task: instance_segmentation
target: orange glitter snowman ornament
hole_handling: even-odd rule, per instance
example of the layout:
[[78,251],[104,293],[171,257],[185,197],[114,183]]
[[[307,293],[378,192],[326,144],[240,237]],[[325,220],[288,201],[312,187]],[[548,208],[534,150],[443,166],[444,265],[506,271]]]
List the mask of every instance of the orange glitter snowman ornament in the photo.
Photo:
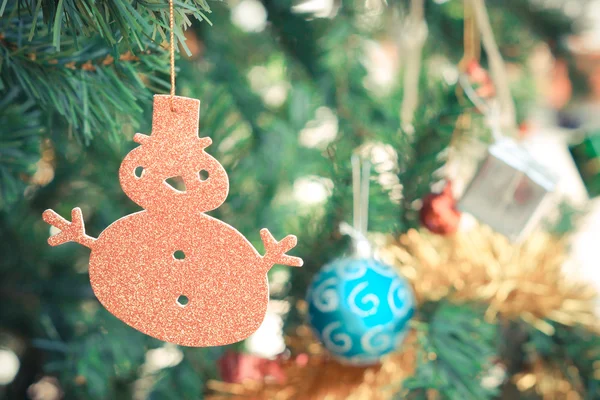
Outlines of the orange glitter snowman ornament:
[[[198,136],[199,100],[158,94],[154,99],[152,135],[135,134],[134,140],[141,145],[130,152],[123,160],[119,173],[120,183],[125,193],[145,210],[121,218],[105,229],[96,240],[85,234],[81,209],[73,209],[70,223],[51,209],[42,213],[45,221],[62,231],[48,239],[49,244],[55,246],[73,240],[91,249],[89,272],[94,293],[107,310],[132,327],[155,338],[181,345],[198,347],[224,345],[245,339],[258,329],[265,316],[269,296],[266,274],[274,264],[302,266],[302,259],[284,254],[297,244],[296,236],[289,235],[278,243],[266,228],[260,232],[267,253],[262,257],[248,240],[232,227],[204,213],[221,206],[227,197],[229,186],[227,173],[219,162],[203,150],[212,143],[211,138]],[[185,184],[185,191],[174,189],[165,179],[181,177]],[[208,172],[208,179],[201,179],[202,171]]]

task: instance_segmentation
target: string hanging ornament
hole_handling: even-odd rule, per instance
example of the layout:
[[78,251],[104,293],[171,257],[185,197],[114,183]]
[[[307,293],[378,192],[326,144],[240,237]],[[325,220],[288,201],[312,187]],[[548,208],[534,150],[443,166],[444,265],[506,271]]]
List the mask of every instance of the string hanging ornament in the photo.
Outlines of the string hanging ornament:
[[[488,148],[486,156],[468,185],[457,205],[458,210],[472,215],[498,232],[517,242],[527,237],[530,232],[535,229],[550,205],[551,195],[556,187],[556,178],[553,173],[534,159],[526,147],[509,136],[516,131],[516,123],[513,99],[510,92],[505,66],[494,37],[485,3],[480,0],[465,0],[465,55],[459,67],[466,73],[462,73],[459,79],[461,90],[485,119],[494,141]],[[486,52],[492,73],[487,83],[495,90],[493,97],[485,97],[480,89],[485,89],[485,86],[474,88],[468,74],[470,65],[479,58],[480,45],[477,33]],[[469,125],[468,114],[459,119],[453,140],[457,139],[455,134]],[[486,83],[486,79],[477,83]]]
[[354,205],[353,226],[345,223],[340,225],[340,232],[349,235],[352,240],[352,249],[348,255],[338,258],[323,266],[313,278],[308,288],[306,297],[308,321],[313,331],[333,357],[342,363],[357,366],[378,364],[383,356],[391,352],[401,345],[409,329],[409,321],[414,313],[414,301],[412,291],[407,282],[391,267],[378,260],[367,238],[370,173],[371,163],[354,155],[351,160],[352,166],[352,184]]
[[422,53],[428,33],[428,28],[425,19],[424,0],[411,0],[410,10],[401,30],[400,40],[402,51],[405,56],[403,79],[404,92],[400,112],[400,117],[402,124],[402,129],[409,134],[413,134],[415,130],[413,123],[414,115],[419,103],[419,77],[421,69]]
[[[145,210],[121,218],[105,229],[98,238],[91,238],[85,232],[81,208],[73,208],[70,223],[50,209],[43,212],[43,220],[61,231],[48,239],[50,245],[55,246],[71,241],[79,243],[91,249],[89,272],[92,289],[105,308],[130,326],[152,337],[181,345],[198,347],[224,345],[243,340],[256,331],[263,321],[269,299],[267,273],[274,264],[302,267],[302,259],[285,254],[297,245],[297,238],[291,234],[277,242],[268,229],[262,229],[260,233],[266,252],[262,256],[243,235],[230,225],[204,214],[222,205],[228,195],[229,185],[227,174],[222,165],[204,150],[212,143],[211,138],[198,136],[200,100],[175,95],[175,53],[173,0],[169,0],[171,90],[169,95],[154,95],[151,136],[137,133],[133,139],[139,146],[126,155],[119,170],[120,183],[125,193]],[[183,181],[185,188],[180,190],[170,185],[167,180],[176,176]]]

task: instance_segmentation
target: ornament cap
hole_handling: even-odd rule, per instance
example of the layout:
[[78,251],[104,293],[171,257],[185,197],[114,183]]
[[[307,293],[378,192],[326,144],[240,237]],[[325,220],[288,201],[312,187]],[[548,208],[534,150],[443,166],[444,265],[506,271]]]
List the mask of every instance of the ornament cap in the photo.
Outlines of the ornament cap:
[[356,229],[352,226],[344,222],[340,223],[340,231],[342,234],[350,236],[352,241],[351,256],[355,258],[359,258],[364,259],[372,258],[374,253],[373,248],[371,244],[366,235]]

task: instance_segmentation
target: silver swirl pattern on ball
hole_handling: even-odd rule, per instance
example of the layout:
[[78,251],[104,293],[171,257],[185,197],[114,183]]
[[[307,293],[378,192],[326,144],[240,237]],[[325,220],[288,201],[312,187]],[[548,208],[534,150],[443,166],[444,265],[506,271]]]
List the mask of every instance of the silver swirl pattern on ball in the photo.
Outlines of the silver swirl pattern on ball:
[[368,268],[366,264],[354,262],[343,266],[342,270],[340,274],[340,277],[345,280],[354,280],[363,277],[367,272]]
[[349,335],[344,333],[340,333],[334,334],[333,331],[341,327],[342,323],[338,321],[329,324],[323,329],[322,336],[323,341],[327,348],[336,352],[343,353],[349,351],[352,347],[352,340]]
[[[412,300],[410,289],[404,285],[397,281],[393,282],[388,291],[387,298],[388,303],[393,313],[397,316],[402,318],[406,317],[411,310],[413,305]],[[399,300],[400,305],[398,305],[396,298]]]
[[311,294],[312,296],[314,306],[321,312],[330,312],[335,311],[339,304],[340,300],[338,295],[336,292],[335,287],[338,283],[338,279],[336,277],[332,277],[325,280],[315,287]]
[[368,331],[362,336],[360,341],[363,348],[367,353],[378,354],[384,351],[389,348],[392,344],[392,338],[390,334],[384,331],[386,330],[386,326],[380,325],[372,328]]
[[380,275],[391,278],[396,277],[397,273],[394,269],[384,264],[379,263],[373,260],[369,260],[367,266],[368,264],[368,268],[376,272]]
[[363,294],[359,301],[363,305],[368,305],[370,302],[371,307],[365,310],[360,307],[357,301],[357,296],[367,288],[369,283],[367,282],[362,282],[355,287],[350,293],[348,297],[348,305],[351,311],[356,314],[362,317],[365,317],[376,314],[380,304],[380,300],[377,295],[373,293],[369,293]]

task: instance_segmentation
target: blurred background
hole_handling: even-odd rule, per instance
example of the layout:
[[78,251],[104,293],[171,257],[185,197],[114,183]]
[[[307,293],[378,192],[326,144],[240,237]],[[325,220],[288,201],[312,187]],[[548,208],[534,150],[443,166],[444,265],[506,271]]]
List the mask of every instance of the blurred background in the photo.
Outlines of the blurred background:
[[177,95],[201,99],[200,136],[211,136],[213,144],[205,150],[225,166],[231,189],[226,203],[208,214],[235,227],[264,255],[259,230],[266,226],[277,239],[296,234],[299,245],[289,253],[304,258],[302,269],[276,265],[268,274],[271,300],[262,326],[246,341],[222,347],[196,348],[176,346],[144,335],[114,317],[95,298],[88,276],[90,250],[74,243],[51,248],[46,239],[59,231],[42,221],[42,212],[50,207],[68,220],[73,207],[81,207],[88,235],[96,237],[115,220],[142,209],[122,192],[117,174],[124,156],[138,145],[131,140],[136,132],[151,134],[152,95],[169,92],[169,8],[165,0],[3,0],[0,5],[0,399],[90,399],[600,399],[600,266],[598,251],[600,236],[600,5],[598,0],[279,0],[175,0]]

